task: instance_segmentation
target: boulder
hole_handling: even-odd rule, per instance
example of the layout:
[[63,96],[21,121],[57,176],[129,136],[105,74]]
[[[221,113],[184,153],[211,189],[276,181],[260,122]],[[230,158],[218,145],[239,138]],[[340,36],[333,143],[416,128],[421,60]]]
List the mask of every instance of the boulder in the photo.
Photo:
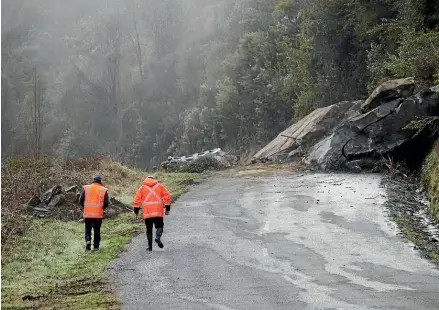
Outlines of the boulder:
[[376,160],[371,159],[367,158],[362,158],[364,159],[359,159],[350,161],[345,164],[346,167],[350,170],[357,170],[356,166],[357,167],[361,169],[359,170],[364,169],[371,170],[375,168],[376,164]]
[[[413,138],[413,131],[404,129],[413,119],[439,115],[439,85],[422,91],[417,95],[407,98],[400,98],[384,104],[367,113],[347,119],[336,128],[332,134],[315,144],[311,149],[310,153],[305,162],[309,164],[316,164],[325,169],[337,169],[342,167],[346,167],[346,162],[359,159],[367,158],[373,160],[377,163],[382,160],[383,156],[391,153],[402,146]],[[369,167],[372,164],[368,162]]]
[[45,207],[41,206],[42,207],[36,207],[35,206],[34,211],[38,213],[40,212],[47,213],[51,211]]
[[66,193],[65,197],[68,202],[77,202],[78,200],[78,196],[76,192],[66,192]]
[[330,106],[317,109],[312,112],[305,117],[282,132],[273,140],[258,152],[253,158],[252,162],[260,161],[265,163],[266,159],[271,160],[282,154],[289,154],[289,158],[293,158],[299,156],[320,139],[330,133],[333,128],[347,115],[344,114],[355,115],[359,115],[359,109],[362,101],[344,101]]
[[49,208],[54,208],[63,204],[66,202],[66,198],[64,194],[58,194],[53,197],[48,205]]
[[51,201],[53,197],[59,194],[61,194],[62,190],[62,188],[60,185],[56,185],[45,192],[42,196],[42,201],[47,204]]
[[79,191],[78,186],[74,185],[69,187],[65,190],[66,193],[73,192],[75,193]]
[[51,213],[49,209],[48,209],[46,205],[42,204],[39,205],[33,208],[32,212],[33,216],[40,218],[45,218],[50,217]]
[[374,90],[367,100],[363,103],[361,107],[361,111],[363,114],[368,112],[383,104],[384,104],[399,98],[406,98],[412,96],[415,88],[415,83],[413,78],[406,78],[402,79],[390,80],[383,83]]
[[39,197],[37,196],[32,197],[28,202],[27,205],[30,207],[35,207],[41,204],[41,201]]

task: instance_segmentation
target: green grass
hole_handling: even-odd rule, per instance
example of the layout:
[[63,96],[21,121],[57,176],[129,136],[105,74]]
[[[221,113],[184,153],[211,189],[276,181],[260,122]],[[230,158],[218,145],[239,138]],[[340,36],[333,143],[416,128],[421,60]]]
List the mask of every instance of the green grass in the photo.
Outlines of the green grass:
[[7,259],[2,269],[2,308],[6,309],[35,307],[50,309],[55,304],[57,309],[66,308],[70,305],[72,309],[84,307],[75,301],[86,299],[93,299],[96,306],[105,305],[108,300],[108,292],[105,286],[104,272],[108,262],[115,258],[119,252],[121,246],[127,243],[134,234],[141,229],[141,225],[130,222],[131,214],[123,214],[115,219],[104,220],[102,227],[102,250],[95,252],[85,252],[84,247],[84,223],[43,220],[32,220],[30,231],[21,239],[21,247],[16,249]]
[[424,164],[423,171],[422,182],[427,189],[429,197],[431,213],[435,217],[438,222],[439,220],[439,140],[433,149],[426,159]]
[[430,259],[434,262],[439,265],[439,251],[430,241],[427,234],[423,231],[418,228],[416,224],[411,217],[407,216],[400,215],[395,218],[395,220],[404,236],[416,245],[424,254],[426,258]]
[[188,185],[199,181],[199,174],[193,173],[166,173],[162,172],[150,173],[139,170],[126,167],[116,162],[103,162],[101,174],[105,184],[109,189],[110,195],[126,204],[132,204],[134,195],[137,190],[141,185],[143,180],[151,173],[154,177],[165,185],[171,193],[173,198],[177,198],[186,191]]
[[[84,248],[84,224],[77,222],[66,222],[51,220],[43,220],[31,219],[30,228],[20,240],[19,245],[9,252],[7,258],[3,257],[2,272],[2,309],[119,309],[119,301],[109,288],[105,273],[108,263],[117,257],[123,245],[127,244],[134,235],[143,229],[142,223],[132,223],[133,213],[124,213],[113,219],[104,219],[102,226],[102,235],[101,250],[96,252],[86,252]],[[148,173],[127,168],[115,163],[106,162],[101,171],[106,184],[112,190],[112,195],[126,203],[130,204],[137,189]],[[167,186],[173,197],[177,197],[187,190],[187,185],[192,183],[198,178],[196,174],[175,173],[171,174],[159,173],[155,176]]]
[[389,211],[389,215],[397,224],[403,236],[412,242],[418,249],[423,256],[435,263],[439,266],[439,247],[431,238],[430,234],[426,231],[424,226],[418,217],[414,216],[413,213],[418,210],[419,203],[415,192],[419,185],[415,183],[411,183],[401,180],[386,179],[387,198],[386,205]]

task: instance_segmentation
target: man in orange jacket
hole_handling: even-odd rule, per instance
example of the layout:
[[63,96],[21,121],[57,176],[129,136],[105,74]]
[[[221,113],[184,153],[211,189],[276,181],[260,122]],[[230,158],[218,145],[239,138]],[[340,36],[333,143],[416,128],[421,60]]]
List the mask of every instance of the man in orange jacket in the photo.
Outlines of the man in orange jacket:
[[102,183],[101,177],[97,176],[94,179],[92,184],[83,186],[83,191],[80,197],[80,204],[83,209],[83,214],[85,225],[85,233],[86,249],[87,251],[91,250],[91,238],[92,228],[94,231],[94,236],[93,240],[94,246],[94,250],[98,250],[100,243],[100,230],[104,213],[104,209],[106,209],[109,203],[108,189],[103,186]]
[[[163,220],[164,214],[169,215],[171,204],[171,197],[169,191],[161,184],[151,176],[148,176],[143,182],[142,186],[138,190],[134,198],[134,211],[137,217],[141,207],[146,227],[146,233],[148,241],[148,251],[152,251],[152,229],[154,224],[156,231],[156,236],[155,241],[161,249],[164,246],[161,240],[164,225]],[[166,208],[166,212],[163,211],[164,207]]]

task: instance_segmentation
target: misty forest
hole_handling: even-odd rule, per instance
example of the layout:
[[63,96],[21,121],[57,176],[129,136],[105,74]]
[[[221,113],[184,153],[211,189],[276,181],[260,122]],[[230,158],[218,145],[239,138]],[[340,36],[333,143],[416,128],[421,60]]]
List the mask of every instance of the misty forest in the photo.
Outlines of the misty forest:
[[414,77],[423,88],[439,82],[439,1],[426,0],[101,0],[60,1],[56,0],[3,0],[2,5],[2,158],[14,155],[37,157],[45,156],[70,157],[103,154],[122,162],[144,168],[160,164],[169,155],[187,154],[217,147],[249,156],[287,127],[314,109],[340,101],[364,98],[380,83],[391,78]]

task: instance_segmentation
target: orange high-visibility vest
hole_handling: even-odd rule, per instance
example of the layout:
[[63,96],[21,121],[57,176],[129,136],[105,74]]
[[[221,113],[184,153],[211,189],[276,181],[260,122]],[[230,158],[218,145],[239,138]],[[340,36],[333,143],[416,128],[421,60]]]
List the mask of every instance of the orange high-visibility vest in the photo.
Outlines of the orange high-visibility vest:
[[155,184],[152,188],[148,186],[144,185],[142,186],[149,192],[146,196],[142,203],[142,210],[144,219],[155,217],[164,217],[164,204],[162,200],[155,190],[159,185],[159,183]]
[[83,218],[93,218],[102,219],[104,214],[104,208],[103,210],[105,193],[109,190],[102,185],[95,183],[83,186],[84,192],[84,205]]

